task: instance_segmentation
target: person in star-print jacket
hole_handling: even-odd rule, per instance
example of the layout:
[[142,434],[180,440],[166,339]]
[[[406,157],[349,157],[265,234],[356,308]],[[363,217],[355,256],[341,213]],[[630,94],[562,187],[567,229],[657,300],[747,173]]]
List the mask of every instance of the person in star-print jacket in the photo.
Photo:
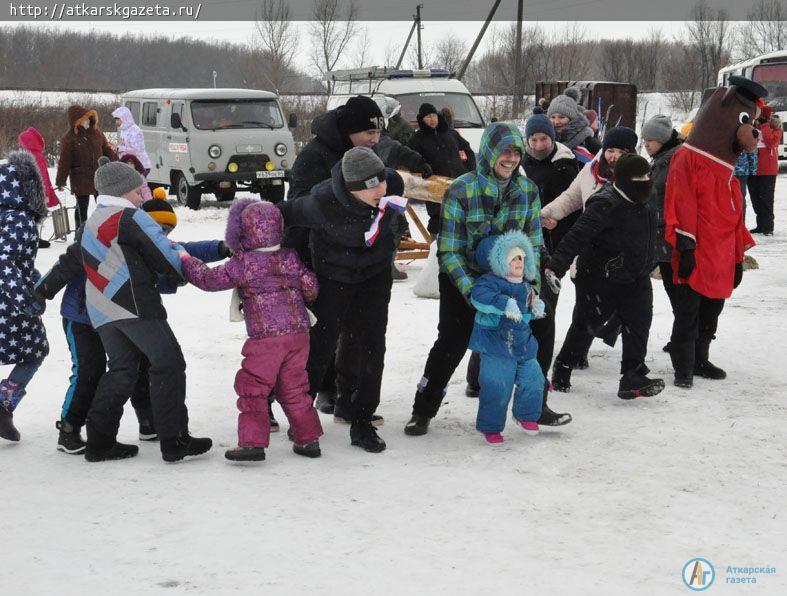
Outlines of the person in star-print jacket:
[[46,215],[46,192],[33,155],[26,151],[8,153],[6,160],[0,161],[0,365],[15,365],[9,375],[0,382],[0,437],[12,441],[19,441],[20,435],[13,423],[13,412],[25,394],[27,386],[49,351],[44,325],[40,316],[45,306],[34,295],[33,286],[39,275],[34,266],[39,240],[37,222]]

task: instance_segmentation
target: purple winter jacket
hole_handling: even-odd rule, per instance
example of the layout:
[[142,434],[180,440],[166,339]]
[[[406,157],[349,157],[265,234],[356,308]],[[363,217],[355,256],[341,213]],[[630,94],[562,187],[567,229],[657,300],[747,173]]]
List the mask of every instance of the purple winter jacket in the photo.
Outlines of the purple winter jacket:
[[202,290],[215,291],[238,288],[242,305],[248,336],[257,339],[309,332],[310,324],[305,304],[314,300],[318,292],[317,278],[299,260],[295,251],[291,249],[281,249],[274,252],[241,252],[233,256],[228,262],[211,269],[198,259],[190,257],[183,261],[183,273],[188,281]]

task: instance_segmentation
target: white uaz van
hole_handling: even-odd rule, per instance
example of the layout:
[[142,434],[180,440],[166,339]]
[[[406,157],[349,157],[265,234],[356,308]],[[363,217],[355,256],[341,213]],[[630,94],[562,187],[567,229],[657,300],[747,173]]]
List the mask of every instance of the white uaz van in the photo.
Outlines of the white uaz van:
[[274,93],[247,89],[147,89],[127,92],[121,96],[122,104],[129,108],[135,120],[143,131],[146,149],[151,161],[151,170],[147,177],[151,185],[169,187],[180,203],[194,209],[199,209],[202,193],[214,193],[218,200],[233,200],[236,189],[248,189],[275,203],[284,198],[284,182],[295,156],[293,138],[289,128],[297,124],[294,114],[285,122],[280,102]]
[[439,110],[448,107],[453,111],[454,126],[469,143],[472,149],[477,153],[486,124],[470,92],[460,80],[453,78],[448,71],[439,69],[401,70],[388,67],[368,67],[356,69],[331,71],[328,75],[330,94],[327,105],[327,109],[333,109],[346,103],[350,97],[358,95],[376,96],[381,95],[395,97],[401,104],[400,115],[417,129],[417,115],[420,105],[424,103],[431,103]]

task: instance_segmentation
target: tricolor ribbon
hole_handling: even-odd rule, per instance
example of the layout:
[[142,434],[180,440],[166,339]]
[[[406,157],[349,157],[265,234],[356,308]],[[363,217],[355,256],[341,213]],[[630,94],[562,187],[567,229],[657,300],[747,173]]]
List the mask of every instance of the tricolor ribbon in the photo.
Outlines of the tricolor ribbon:
[[368,231],[364,233],[366,247],[371,247],[376,240],[379,233],[379,225],[385,214],[386,209],[389,207],[399,213],[404,213],[407,205],[407,199],[400,196],[393,195],[383,197],[378,206],[378,212],[371,225]]

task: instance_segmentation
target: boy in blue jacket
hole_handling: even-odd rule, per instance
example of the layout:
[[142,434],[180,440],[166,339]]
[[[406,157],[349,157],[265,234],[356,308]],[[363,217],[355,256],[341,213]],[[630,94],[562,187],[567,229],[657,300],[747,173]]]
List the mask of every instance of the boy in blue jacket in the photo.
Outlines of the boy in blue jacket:
[[486,272],[477,280],[471,291],[471,303],[477,309],[469,348],[481,354],[479,404],[476,426],[490,444],[502,443],[504,439],[501,433],[505,425],[507,409],[513,392],[513,415],[518,424],[529,434],[536,434],[539,429],[537,422],[541,414],[545,379],[536,357],[538,345],[531,332],[530,319],[545,316],[543,301],[538,298],[532,285],[539,275],[532,246],[527,236],[519,230],[484,238],[476,248],[476,262]]
[[[84,424],[99,382],[106,369],[106,354],[99,335],[93,327],[87,312],[85,290],[86,275],[83,266],[79,243],[73,243],[60,258],[59,265],[64,275],[63,281],[69,280],[62,298],[60,312],[72,360],[72,372],[61,412],[61,419],[56,423],[59,433],[57,449],[68,454],[84,454],[85,444],[79,431]],[[135,389],[130,400],[139,421],[139,440],[155,441],[158,437],[153,421],[149,389],[149,361],[143,357]],[[188,253],[206,262],[220,261],[230,255],[223,241],[214,240],[185,243],[180,243]],[[166,236],[177,226],[177,217],[172,208],[165,200],[152,199],[142,204],[140,208],[148,213],[161,227]],[[178,286],[164,276],[159,274],[157,284],[160,293],[171,294],[176,292]],[[50,279],[47,284],[47,295],[54,295],[62,285],[58,285],[56,280]]]

